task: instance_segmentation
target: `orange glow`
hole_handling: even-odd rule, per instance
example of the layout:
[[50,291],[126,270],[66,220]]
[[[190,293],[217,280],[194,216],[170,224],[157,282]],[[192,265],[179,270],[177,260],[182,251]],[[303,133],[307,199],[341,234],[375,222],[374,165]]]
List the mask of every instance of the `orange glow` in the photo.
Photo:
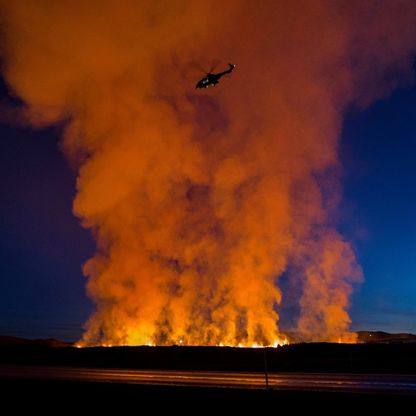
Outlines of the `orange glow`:
[[[277,346],[288,342],[279,327],[279,306],[284,296],[297,302],[299,317],[295,329],[304,340],[353,341],[348,311],[353,285],[363,280],[352,246],[336,229],[337,208],[341,195],[338,149],[344,111],[353,104],[362,106],[389,92],[399,81],[409,79],[415,43],[416,2],[330,1],[250,1],[127,1],[77,2],[2,1],[4,75],[12,92],[25,102],[24,119],[36,128],[59,123],[63,131],[62,148],[79,173],[73,211],[97,241],[97,253],[82,268],[88,279],[87,289],[96,306],[79,345],[186,345]],[[232,77],[205,91],[194,90],[195,82],[204,75],[194,70],[195,62],[208,66],[218,56],[237,65]],[[286,272],[290,283],[284,293],[279,278]]]

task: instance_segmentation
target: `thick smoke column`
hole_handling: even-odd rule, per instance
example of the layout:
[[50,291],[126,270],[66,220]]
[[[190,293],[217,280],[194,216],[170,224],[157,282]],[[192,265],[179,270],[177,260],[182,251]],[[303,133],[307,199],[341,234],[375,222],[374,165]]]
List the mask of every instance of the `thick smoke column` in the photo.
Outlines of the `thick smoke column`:
[[[74,212],[97,239],[97,254],[83,266],[88,280],[88,292],[97,306],[86,326],[84,344],[271,344],[282,339],[278,327],[278,306],[284,293],[279,290],[279,277],[287,270],[299,289],[299,330],[306,339],[333,340],[348,336],[350,320],[347,311],[353,283],[361,281],[361,272],[350,244],[336,230],[337,205],[340,197],[338,144],[344,111],[353,104],[365,106],[412,76],[412,57],[416,47],[416,4],[411,1],[265,1],[258,3],[250,1],[151,1],[93,1],[1,1],[3,74],[12,92],[23,100],[25,120],[38,127],[59,123],[64,126],[62,148],[79,168]],[[225,69],[228,61],[238,64],[231,79],[223,79],[218,87],[202,92],[193,89],[201,74],[193,69],[195,61],[208,66],[215,57],[221,57]]]

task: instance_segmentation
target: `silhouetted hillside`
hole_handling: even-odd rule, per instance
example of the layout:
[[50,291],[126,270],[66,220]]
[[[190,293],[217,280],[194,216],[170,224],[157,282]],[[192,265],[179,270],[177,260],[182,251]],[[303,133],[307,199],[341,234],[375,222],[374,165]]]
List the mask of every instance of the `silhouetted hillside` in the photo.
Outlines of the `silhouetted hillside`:
[[385,332],[379,331],[358,331],[358,341],[364,343],[412,343],[416,342],[416,335],[408,333],[397,333],[393,334]]
[[68,347],[72,345],[52,338],[46,339],[37,339],[33,340],[16,337],[10,336],[0,336],[0,347],[7,346],[7,347],[20,346],[33,346],[56,347]]

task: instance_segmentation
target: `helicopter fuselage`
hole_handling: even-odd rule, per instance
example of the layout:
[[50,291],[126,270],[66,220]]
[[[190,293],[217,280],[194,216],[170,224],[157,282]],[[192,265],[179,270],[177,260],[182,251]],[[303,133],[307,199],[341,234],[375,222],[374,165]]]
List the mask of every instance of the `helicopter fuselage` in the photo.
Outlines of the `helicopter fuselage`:
[[225,75],[231,73],[235,67],[235,65],[233,64],[229,64],[229,69],[225,71],[215,74],[209,73],[197,83],[195,88],[207,88],[210,86],[214,86],[218,83],[220,78]]

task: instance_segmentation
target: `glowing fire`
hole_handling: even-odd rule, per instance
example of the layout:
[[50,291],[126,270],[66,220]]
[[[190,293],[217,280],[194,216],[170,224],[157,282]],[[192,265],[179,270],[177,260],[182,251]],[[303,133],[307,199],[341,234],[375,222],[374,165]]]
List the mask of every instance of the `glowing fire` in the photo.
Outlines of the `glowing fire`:
[[[219,343],[214,346],[221,347],[227,347],[250,348],[277,348],[281,346],[288,345],[290,344],[286,337],[281,339],[276,339],[273,343],[269,344],[265,344],[253,343],[247,344],[241,343],[237,344],[229,344]],[[194,345],[186,343],[185,338],[181,338],[175,343],[170,345],[185,346],[198,346],[199,344]],[[151,347],[157,346],[153,342],[149,341],[143,344],[143,345]],[[74,345],[77,348],[81,348],[87,346],[81,342],[79,342]],[[112,344],[103,343],[97,344],[97,346],[108,347],[112,347]]]
[[[221,342],[213,346],[220,347],[227,347],[250,348],[276,348],[280,347],[284,345],[289,345],[288,337],[283,338],[279,338],[275,340],[269,344],[260,344],[256,342],[251,343],[247,344],[242,343],[236,344],[228,343],[226,344]],[[191,344],[186,341],[186,338],[181,337],[175,342],[168,345],[187,346],[197,346],[201,344]],[[148,341],[141,345],[149,347],[155,347],[156,345],[153,341]],[[77,348],[82,348],[88,346],[81,341],[73,345]],[[112,344],[102,343],[95,346],[108,347],[112,347]],[[128,345],[133,345],[131,344],[120,344],[117,346]]]

